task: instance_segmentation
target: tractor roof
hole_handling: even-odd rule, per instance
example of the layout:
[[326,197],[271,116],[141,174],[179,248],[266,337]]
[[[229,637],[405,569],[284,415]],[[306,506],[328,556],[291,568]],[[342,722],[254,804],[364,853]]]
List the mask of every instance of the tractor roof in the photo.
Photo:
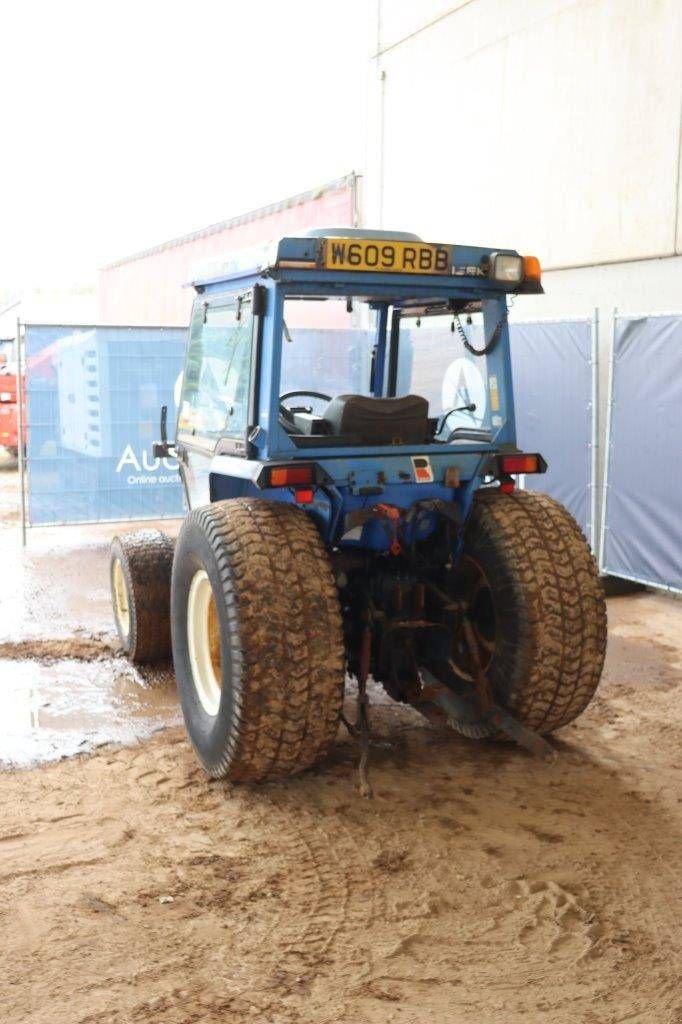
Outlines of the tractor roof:
[[262,274],[274,275],[281,271],[308,271],[329,274],[392,274],[394,282],[397,274],[407,280],[418,275],[445,284],[448,278],[494,279],[504,290],[540,291],[538,263],[532,289],[525,287],[530,275],[525,274],[520,278],[492,276],[491,271],[497,257],[511,257],[518,265],[521,258],[515,250],[425,242],[417,234],[365,228],[332,227],[311,229],[296,236],[287,236],[205,261],[197,269],[191,283],[200,290],[206,285]]

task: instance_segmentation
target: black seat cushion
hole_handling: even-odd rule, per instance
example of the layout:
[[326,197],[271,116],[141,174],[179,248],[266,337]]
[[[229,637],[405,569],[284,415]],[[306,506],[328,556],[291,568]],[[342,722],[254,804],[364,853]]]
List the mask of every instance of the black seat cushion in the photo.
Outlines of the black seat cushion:
[[426,442],[428,435],[428,401],[421,396],[409,395],[399,398],[377,398],[358,395],[338,395],[330,402],[323,416],[329,426],[331,433],[335,435],[351,435],[362,444],[386,445],[391,444],[420,444]]

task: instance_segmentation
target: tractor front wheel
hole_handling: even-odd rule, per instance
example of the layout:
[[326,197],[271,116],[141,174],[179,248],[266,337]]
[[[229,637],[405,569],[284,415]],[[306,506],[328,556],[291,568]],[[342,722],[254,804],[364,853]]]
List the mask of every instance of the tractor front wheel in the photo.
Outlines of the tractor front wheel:
[[171,592],[171,616],[174,665],[185,723],[195,751],[209,776],[247,782],[296,773],[313,765],[327,753],[336,736],[343,698],[344,652],[340,607],[328,557],[315,525],[304,512],[290,505],[250,499],[232,499],[196,509],[186,517],[176,546]]
[[[464,548],[458,572],[459,592],[466,602],[478,649],[478,657],[495,700],[526,727],[543,735],[569,723],[585,709],[594,695],[601,675],[606,645],[606,607],[596,565],[581,530],[567,509],[545,494],[519,491],[506,495],[496,489],[479,490],[466,530]],[[494,735],[496,730],[486,722],[452,722],[465,735],[480,737]],[[453,660],[465,674],[472,675],[472,664],[464,644]]]

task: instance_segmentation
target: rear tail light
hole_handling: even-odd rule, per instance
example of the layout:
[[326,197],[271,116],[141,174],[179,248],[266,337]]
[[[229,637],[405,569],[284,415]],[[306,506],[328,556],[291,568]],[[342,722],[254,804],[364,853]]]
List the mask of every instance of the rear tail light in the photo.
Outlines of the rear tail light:
[[263,486],[274,487],[287,487],[314,483],[315,479],[315,467],[311,465],[283,466],[272,467],[267,470],[266,481]]
[[307,488],[297,487],[294,492],[296,504],[308,504],[313,502],[314,498],[314,488]]
[[504,474],[523,474],[544,473],[547,468],[545,461],[539,453],[531,454],[520,453],[500,456],[498,464],[500,472]]

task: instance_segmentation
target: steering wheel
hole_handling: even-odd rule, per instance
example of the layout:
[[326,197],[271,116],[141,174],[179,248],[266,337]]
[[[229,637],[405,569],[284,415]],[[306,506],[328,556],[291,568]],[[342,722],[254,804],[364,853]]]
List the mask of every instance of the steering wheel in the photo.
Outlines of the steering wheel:
[[280,423],[288,433],[303,433],[295,426],[294,412],[301,412],[312,413],[312,406],[295,407],[292,409],[287,408],[283,403],[287,400],[301,396],[307,396],[319,400],[328,402],[331,401],[331,397],[325,393],[309,390],[293,390],[280,396],[279,403],[279,412]]
[[322,400],[331,401],[331,396],[327,394],[310,390],[294,390],[281,395],[279,400],[281,404],[288,399],[301,396],[307,396]]
[[294,410],[285,407],[284,402],[292,398],[305,396],[324,401],[331,402],[331,396],[325,393],[304,389],[302,390],[294,390],[281,395],[279,400],[280,408],[286,413],[290,415],[294,411],[312,412],[312,407],[305,406]]

